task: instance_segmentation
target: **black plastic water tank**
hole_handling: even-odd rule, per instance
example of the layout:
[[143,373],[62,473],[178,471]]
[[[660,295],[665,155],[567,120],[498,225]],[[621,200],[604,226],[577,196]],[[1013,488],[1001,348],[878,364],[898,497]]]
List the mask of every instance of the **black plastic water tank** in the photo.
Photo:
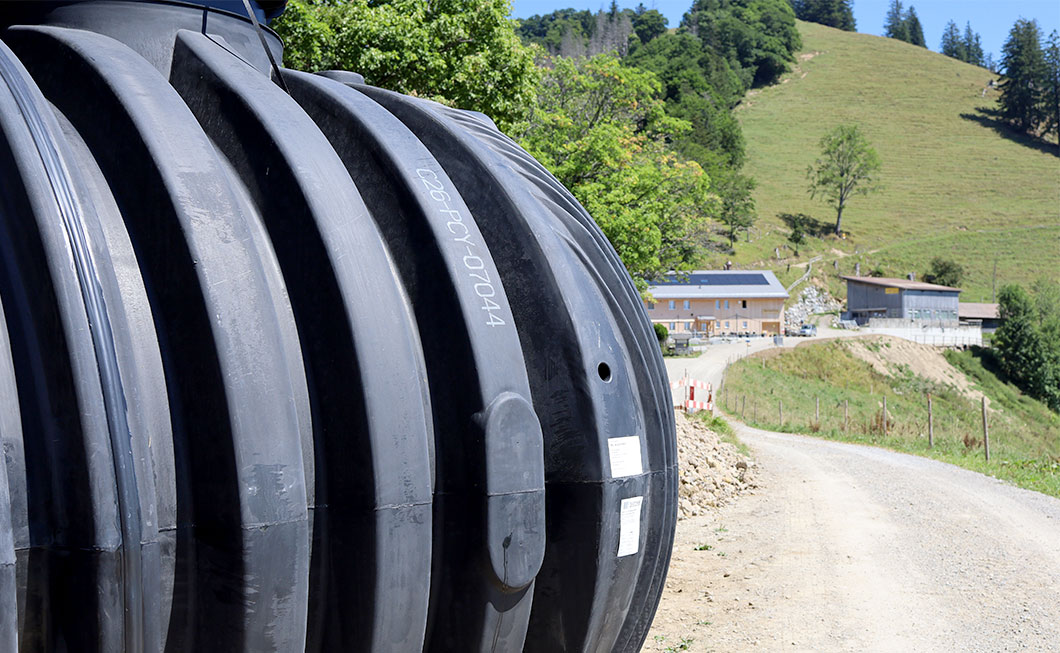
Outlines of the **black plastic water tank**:
[[639,651],[660,597],[676,524],[676,448],[669,392],[657,342],[629,276],[590,216],[552,176],[484,117],[365,85],[353,73],[281,71],[282,89],[259,36],[279,61],[280,41],[241,14],[179,2],[5,3],[0,9],[0,423],[6,465],[0,465],[0,651]]

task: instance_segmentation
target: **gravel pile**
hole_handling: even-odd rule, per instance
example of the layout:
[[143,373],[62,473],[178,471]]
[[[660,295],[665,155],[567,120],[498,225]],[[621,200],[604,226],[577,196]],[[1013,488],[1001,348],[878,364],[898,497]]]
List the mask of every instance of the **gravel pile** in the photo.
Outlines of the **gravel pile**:
[[727,503],[736,496],[756,486],[755,479],[757,467],[753,460],[741,454],[734,445],[721,441],[717,433],[709,429],[700,421],[686,416],[682,411],[675,411],[680,472],[679,505],[679,519],[702,515]]
[[826,290],[811,285],[806,287],[801,291],[798,301],[792,305],[785,308],[785,323],[788,328],[797,328],[812,315],[842,310],[842,303],[830,295]]

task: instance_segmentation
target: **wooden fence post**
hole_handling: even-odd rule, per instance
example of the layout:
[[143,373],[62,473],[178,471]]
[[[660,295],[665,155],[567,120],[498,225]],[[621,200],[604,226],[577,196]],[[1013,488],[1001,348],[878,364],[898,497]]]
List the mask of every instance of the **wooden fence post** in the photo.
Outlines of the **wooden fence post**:
[[887,399],[885,395],[883,398],[883,433],[885,437],[888,435],[888,420]]
[[984,446],[985,460],[989,462],[990,458],[989,439],[988,423],[987,418],[986,400],[985,395],[982,398],[982,422]]
[[819,397],[815,397],[815,423],[819,425],[820,423],[820,416],[819,414],[820,410]]
[[927,397],[928,401],[928,440],[929,448],[933,448],[933,403],[931,394],[929,392]]
[[741,406],[741,419],[745,419],[746,409],[746,395],[742,395]]
[[757,401],[755,398],[753,401],[753,422],[757,424]]
[[848,431],[848,420],[849,416],[848,409],[848,400],[844,399],[844,416],[843,431],[846,432]]

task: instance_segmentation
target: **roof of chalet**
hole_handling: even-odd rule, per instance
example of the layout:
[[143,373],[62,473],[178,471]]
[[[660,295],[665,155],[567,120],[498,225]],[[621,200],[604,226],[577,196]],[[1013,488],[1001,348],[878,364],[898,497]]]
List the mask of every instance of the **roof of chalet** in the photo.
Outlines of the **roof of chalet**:
[[698,270],[685,274],[668,274],[661,280],[650,283],[648,290],[657,299],[722,299],[745,298],[786,298],[790,296],[771,270]]
[[958,317],[964,319],[999,319],[998,303],[981,303],[959,302],[958,307]]
[[941,285],[909,280],[908,279],[877,277],[853,276],[842,276],[844,280],[872,285],[897,288],[905,290],[936,291],[961,292],[961,289]]

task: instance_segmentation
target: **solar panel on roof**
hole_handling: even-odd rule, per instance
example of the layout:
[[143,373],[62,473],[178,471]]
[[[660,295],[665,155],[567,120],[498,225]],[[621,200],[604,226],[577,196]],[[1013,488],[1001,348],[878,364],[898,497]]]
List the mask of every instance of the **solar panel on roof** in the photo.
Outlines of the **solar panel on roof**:
[[668,277],[661,281],[655,283],[654,285],[696,285],[707,286],[758,285],[769,285],[769,282],[762,273],[713,274],[710,273],[689,274],[687,277]]

